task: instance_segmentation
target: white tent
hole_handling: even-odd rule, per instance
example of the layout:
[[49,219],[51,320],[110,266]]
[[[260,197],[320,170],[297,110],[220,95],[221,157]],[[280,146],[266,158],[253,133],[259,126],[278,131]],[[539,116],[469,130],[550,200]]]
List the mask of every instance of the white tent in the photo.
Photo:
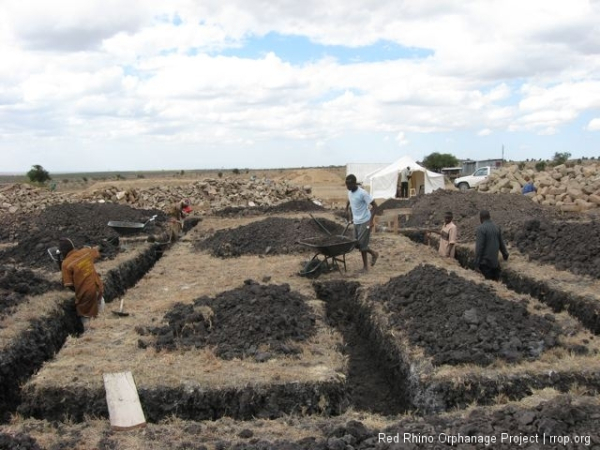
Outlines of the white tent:
[[364,183],[366,186],[368,183],[368,179],[369,175],[389,165],[389,163],[346,163],[346,175],[353,174],[356,176],[358,183]]
[[412,176],[409,182],[409,189],[414,188],[416,193],[430,193],[438,189],[444,189],[444,175],[430,171],[419,165],[410,156],[404,156],[386,167],[376,172],[369,175],[370,194],[374,198],[392,198],[396,197],[398,186],[399,173],[408,166],[412,172]]

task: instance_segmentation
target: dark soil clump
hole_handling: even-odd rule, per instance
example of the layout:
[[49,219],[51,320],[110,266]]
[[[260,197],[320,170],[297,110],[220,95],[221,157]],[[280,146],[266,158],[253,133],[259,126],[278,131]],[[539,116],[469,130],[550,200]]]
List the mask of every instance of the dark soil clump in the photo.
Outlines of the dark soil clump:
[[57,245],[59,238],[68,237],[73,241],[76,247],[87,245],[93,246],[103,244],[103,257],[108,258],[114,257],[118,252],[118,241],[119,233],[107,225],[109,221],[124,221],[140,223],[145,223],[153,214],[158,216],[155,222],[148,223],[139,234],[149,234],[155,231],[157,222],[164,222],[165,214],[158,210],[137,210],[126,205],[107,203],[67,203],[51,206],[33,216],[27,215],[5,216],[1,218],[0,235],[0,241],[17,241],[18,245],[6,249],[0,253],[0,259],[9,260],[31,267],[51,269],[56,271],[56,265],[46,253],[47,248]]
[[0,449],[23,450],[42,450],[42,447],[39,446],[36,440],[32,438],[32,437],[22,433],[10,434],[0,432]]
[[520,232],[516,233],[515,238],[518,249],[532,258],[541,262],[551,264],[561,270],[568,270],[579,275],[589,275],[596,278],[600,278],[600,223],[595,221],[584,223],[541,221],[536,219],[527,221]]
[[[156,340],[150,344],[160,350],[168,350],[213,347],[216,355],[221,358],[228,359],[253,357],[260,362],[266,361],[278,355],[294,355],[301,351],[299,347],[293,344],[304,341],[316,333],[316,317],[307,304],[304,295],[291,291],[289,285],[262,285],[248,279],[242,287],[221,293],[214,298],[200,297],[191,304],[177,304],[164,316],[167,326],[139,328],[135,331],[143,335],[150,334],[156,336]],[[146,342],[140,341],[140,347],[148,346]]]
[[[291,219],[272,217],[233,229],[220,230],[204,240],[196,243],[196,249],[210,251],[211,255],[218,257],[233,257],[245,255],[287,254],[306,251],[307,247],[297,244],[300,240],[327,235],[314,220],[308,218],[302,219]],[[344,230],[341,225],[326,219],[318,218],[319,222],[330,232],[335,235],[341,234]]]
[[19,269],[12,267],[0,266],[0,319],[13,313],[16,306],[29,296],[38,295],[42,294],[50,290],[57,290],[62,288],[59,282],[51,282],[38,276],[29,269]]
[[241,217],[293,212],[317,212],[326,210],[323,206],[317,204],[310,200],[307,199],[303,200],[294,200],[282,203],[272,206],[266,206],[266,205],[251,207],[227,207],[215,211],[214,214],[220,217]]
[[498,358],[511,362],[536,359],[543,351],[557,345],[557,340],[560,330],[551,317],[543,317],[530,314],[525,305],[507,301],[500,298],[488,287],[461,278],[455,274],[427,265],[421,265],[406,275],[391,279],[387,284],[374,288],[368,299],[383,304],[384,310],[390,313],[390,326],[395,329],[404,329],[411,344],[422,347],[427,355],[432,357],[435,365],[455,365],[467,363],[486,366]]
[[529,197],[513,194],[487,194],[474,191],[453,191],[440,189],[432,193],[411,198],[408,202],[404,200],[402,204],[412,208],[412,212],[405,226],[412,227],[439,228],[443,227],[445,211],[451,211],[459,230],[459,241],[474,241],[476,229],[480,225],[479,214],[480,210],[485,209],[490,212],[492,220],[502,229],[505,239],[511,240],[515,232],[521,230],[525,222],[534,218],[546,220],[551,220],[558,218],[558,214],[554,208],[544,207],[533,202]]

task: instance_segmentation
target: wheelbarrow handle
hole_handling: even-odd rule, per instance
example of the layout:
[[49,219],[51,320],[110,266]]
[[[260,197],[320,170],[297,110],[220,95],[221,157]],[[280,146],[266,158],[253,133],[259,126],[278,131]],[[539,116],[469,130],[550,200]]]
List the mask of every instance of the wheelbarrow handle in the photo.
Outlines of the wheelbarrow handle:
[[311,214],[309,214],[312,219],[317,223],[319,227],[323,230],[329,235],[331,236],[333,234],[320,222]]

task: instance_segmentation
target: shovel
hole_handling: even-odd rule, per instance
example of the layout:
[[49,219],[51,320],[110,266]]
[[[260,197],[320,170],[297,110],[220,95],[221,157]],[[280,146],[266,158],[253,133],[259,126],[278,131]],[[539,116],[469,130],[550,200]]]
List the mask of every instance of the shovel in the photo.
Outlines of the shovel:
[[120,306],[119,311],[112,311],[113,313],[114,314],[120,317],[124,317],[129,316],[129,313],[123,312],[123,303],[124,301],[121,297],[120,302]]

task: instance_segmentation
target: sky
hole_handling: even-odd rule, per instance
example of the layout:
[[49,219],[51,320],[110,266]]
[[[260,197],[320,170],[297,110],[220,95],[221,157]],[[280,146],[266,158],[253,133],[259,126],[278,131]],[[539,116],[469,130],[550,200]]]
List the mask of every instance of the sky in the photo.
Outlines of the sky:
[[37,164],[52,172],[314,167],[365,162],[387,163],[406,155],[418,160],[433,152],[450,153],[460,159],[551,159],[556,152],[569,152],[574,157],[600,157],[600,0],[264,0],[0,0],[0,173],[24,173]]

